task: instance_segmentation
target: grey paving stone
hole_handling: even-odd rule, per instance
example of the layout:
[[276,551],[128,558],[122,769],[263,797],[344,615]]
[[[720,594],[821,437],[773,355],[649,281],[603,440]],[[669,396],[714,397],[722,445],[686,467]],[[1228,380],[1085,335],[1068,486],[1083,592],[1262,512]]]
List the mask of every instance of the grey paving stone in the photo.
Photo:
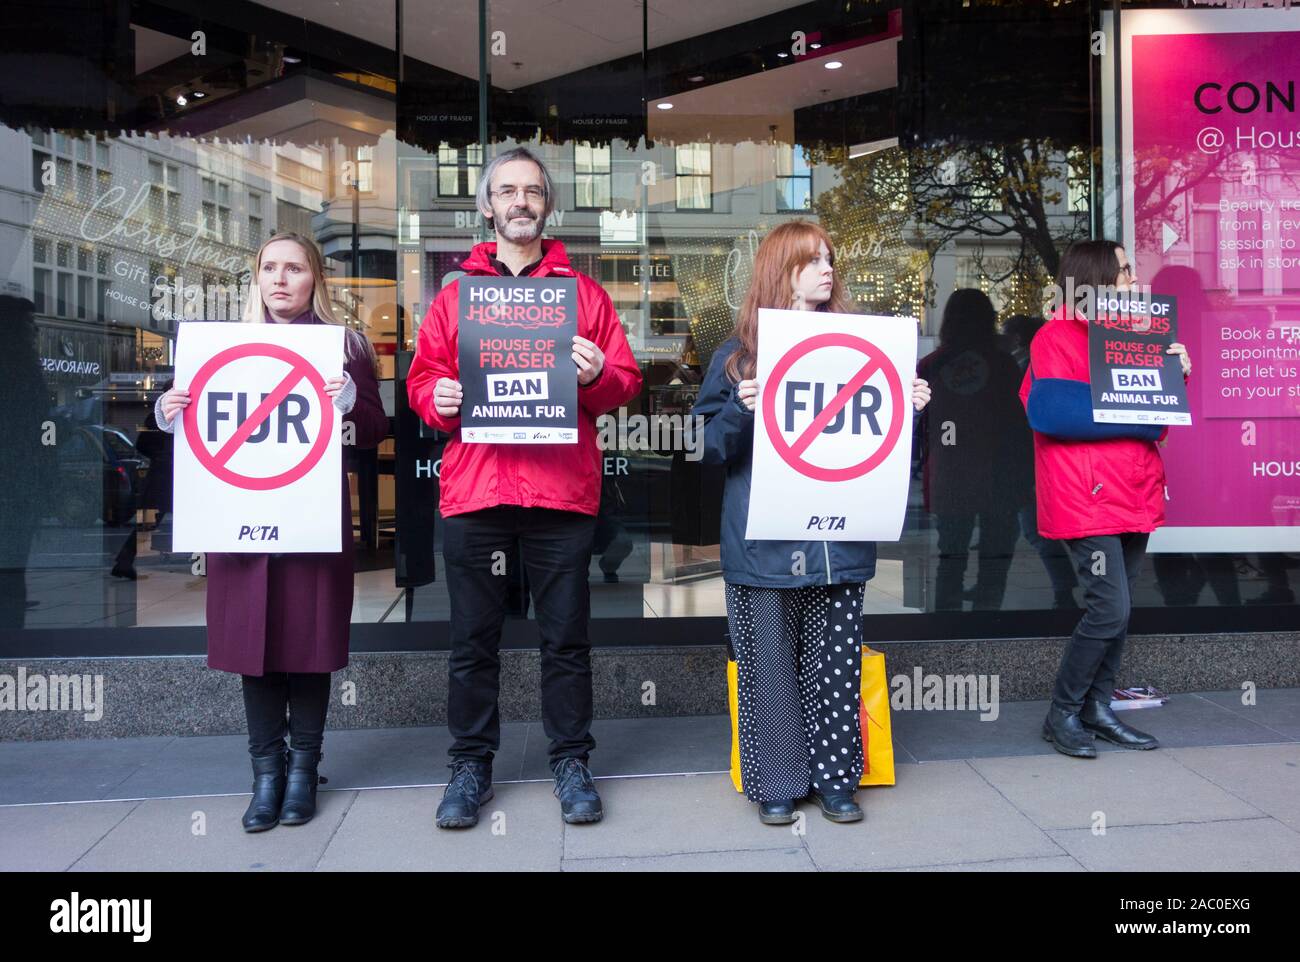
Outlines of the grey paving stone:
[[1243,692],[1239,690],[1196,693],[1201,697],[1258,724],[1289,738],[1300,740],[1300,689],[1261,689],[1254,692],[1255,705],[1242,705]]
[[139,804],[134,802],[115,802],[59,805],[49,804],[0,808],[0,871],[64,871],[101,839]]
[[[730,721],[727,715],[601,720],[593,721],[592,732],[598,745],[591,757],[592,772],[598,776],[635,775],[721,771],[728,769],[730,762]],[[547,752],[548,740],[540,723],[533,723],[529,732],[527,755],[521,777],[526,779],[551,778]]]
[[784,849],[679,854],[636,858],[565,859],[562,866],[565,872],[615,871],[658,872],[811,872],[816,870],[807,852],[800,846]]
[[434,812],[443,792],[432,788],[361,791],[318,865],[321,871],[517,871],[524,870],[559,871],[565,827],[549,784],[496,785],[496,796],[481,809],[479,825],[467,830],[438,830],[434,823]]
[[115,787],[160,754],[173,739],[168,736],[130,739],[54,740],[23,742],[0,742],[0,804],[92,800],[111,795]]
[[1049,703],[1043,702],[1009,702],[1000,704],[997,718],[985,721],[977,711],[939,711],[907,710],[890,712],[895,746],[901,745],[920,762],[996,756],[1040,755],[1055,752],[1041,737],[1041,727]]
[[1287,737],[1260,723],[1261,717],[1228,711],[1221,705],[1195,693],[1183,694],[1174,693],[1168,703],[1158,708],[1129,710],[1117,714],[1127,724],[1156,736],[1164,747],[1267,744],[1286,741]]
[[1300,832],[1300,742],[1281,745],[1174,749],[1169,753],[1181,764],[1213,782],[1221,788]]
[[694,775],[682,777],[656,777],[596,780],[605,806],[605,820],[595,825],[567,826],[564,838],[564,858],[637,857],[718,851],[789,848],[796,839],[788,826],[770,826],[759,823],[756,807],[735,791],[727,775]]
[[899,767],[896,787],[859,790],[858,799],[867,817],[861,823],[839,824],[829,822],[811,805],[800,806],[806,814],[805,844],[819,869],[879,869],[1055,855],[1062,853],[1045,835],[993,789],[964,760]]
[[1300,868],[1300,835],[1273,819],[1262,817],[1253,819],[1138,826],[1110,827],[1104,836],[1094,835],[1090,830],[1050,831],[1051,837],[1090,871],[1207,871],[1220,872],[1243,871],[1295,871]]
[[949,864],[905,867],[891,870],[905,872],[1079,872],[1087,871],[1072,856],[1062,855],[1020,859],[998,859],[982,862],[973,862]]
[[[318,796],[318,815],[309,823],[298,826],[278,826],[265,832],[245,833],[239,821],[249,801],[249,795],[177,799],[152,799],[137,803],[131,813],[70,868],[75,871],[225,871],[278,870],[311,871],[357,793],[323,791]],[[196,812],[204,815],[205,834],[195,834]]]
[[1032,821],[1044,829],[1092,829],[1095,812],[1103,812],[1107,826],[1250,818],[1262,813],[1181,765],[1161,750],[1104,752],[1094,759],[1074,759],[1055,753],[1048,757],[973,759],[968,763]]
[[[321,769],[331,790],[368,787],[445,784],[449,777],[447,750],[452,741],[445,727],[421,727],[415,728],[326,731]],[[252,776],[245,735],[229,736],[196,736],[174,739],[107,794],[115,798],[151,798],[249,792]],[[517,778],[522,762],[527,722],[502,725],[501,747],[493,767],[508,780]]]

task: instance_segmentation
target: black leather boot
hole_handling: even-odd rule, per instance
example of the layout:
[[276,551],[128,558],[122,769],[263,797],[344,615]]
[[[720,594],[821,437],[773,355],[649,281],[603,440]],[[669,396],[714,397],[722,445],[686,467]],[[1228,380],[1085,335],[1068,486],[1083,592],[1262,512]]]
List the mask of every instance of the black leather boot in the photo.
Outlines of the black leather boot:
[[856,802],[853,792],[844,791],[823,793],[814,788],[810,793],[809,799],[819,806],[825,818],[835,822],[854,822],[862,820],[865,814]]
[[579,758],[569,757],[558,761],[553,767],[556,783],[554,794],[560,799],[563,821],[570,824],[599,822],[603,816],[602,803],[586,764]]
[[1098,737],[1124,748],[1140,750],[1148,750],[1158,748],[1159,744],[1155,737],[1126,725],[1120,721],[1109,704],[1098,700],[1085,700],[1084,707],[1080,714],[1080,719],[1084,728]]
[[254,778],[252,799],[242,818],[242,825],[246,832],[260,832],[274,827],[279,823],[281,808],[286,788],[286,754],[283,750],[274,755],[252,757]]
[[789,824],[795,822],[795,804],[793,800],[759,801],[759,813],[760,821],[765,824]]
[[315,815],[318,783],[326,781],[318,775],[318,764],[323,755],[318,751],[303,751],[291,749],[289,755],[287,783],[279,818],[283,825],[299,825],[310,821]]
[[491,767],[489,763],[473,759],[458,758],[452,762],[452,778],[437,809],[436,818],[437,827],[447,829],[472,827],[477,824],[479,807],[494,797]]
[[1083,727],[1079,714],[1067,711],[1059,707],[1053,701],[1043,725],[1042,735],[1044,739],[1052,743],[1058,752],[1072,757],[1095,758],[1097,754],[1092,735]]

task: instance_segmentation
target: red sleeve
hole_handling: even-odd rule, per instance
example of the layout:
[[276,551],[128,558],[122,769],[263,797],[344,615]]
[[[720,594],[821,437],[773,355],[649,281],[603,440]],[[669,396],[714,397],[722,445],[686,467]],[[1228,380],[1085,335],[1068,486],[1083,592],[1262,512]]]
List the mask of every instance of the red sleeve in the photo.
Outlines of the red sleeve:
[[456,303],[458,286],[455,282],[442,289],[433,301],[419,330],[415,355],[407,376],[407,389],[410,406],[428,425],[448,433],[454,433],[459,429],[460,417],[445,418],[437,413],[434,403],[434,389],[438,381],[444,377],[459,381],[457,329],[446,305]]
[[596,417],[625,404],[639,393],[642,383],[642,374],[628,343],[620,321],[608,295],[596,282],[584,277],[579,279],[585,293],[581,300],[584,308],[580,333],[600,347],[605,356],[604,367],[595,380],[586,386],[580,385],[578,393],[580,406]]

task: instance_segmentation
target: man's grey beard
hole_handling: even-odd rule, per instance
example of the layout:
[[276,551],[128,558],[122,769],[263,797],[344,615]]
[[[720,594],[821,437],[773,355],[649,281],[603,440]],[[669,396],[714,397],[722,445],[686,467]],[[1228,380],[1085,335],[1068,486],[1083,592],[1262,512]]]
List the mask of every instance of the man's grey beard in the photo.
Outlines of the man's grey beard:
[[499,233],[508,240],[514,243],[527,243],[533,241],[542,234],[545,224],[545,216],[539,216],[530,226],[517,227],[510,218],[516,215],[518,211],[512,210],[507,212],[507,216],[504,222],[498,226]]

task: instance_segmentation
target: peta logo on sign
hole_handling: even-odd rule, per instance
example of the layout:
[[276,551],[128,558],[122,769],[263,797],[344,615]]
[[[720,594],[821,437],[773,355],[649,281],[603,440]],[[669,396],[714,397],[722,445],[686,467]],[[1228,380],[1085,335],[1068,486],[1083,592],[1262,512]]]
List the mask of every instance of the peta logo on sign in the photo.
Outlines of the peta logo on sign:
[[1159,371],[1150,369],[1111,369],[1114,390],[1137,391],[1162,391],[1162,385]]
[[240,525],[237,541],[279,541],[279,525]]
[[846,517],[842,516],[815,516],[810,516],[806,529],[811,530],[845,530]]
[[520,400],[544,400],[548,398],[548,375],[544,372],[527,373],[495,374],[486,376],[489,401]]

